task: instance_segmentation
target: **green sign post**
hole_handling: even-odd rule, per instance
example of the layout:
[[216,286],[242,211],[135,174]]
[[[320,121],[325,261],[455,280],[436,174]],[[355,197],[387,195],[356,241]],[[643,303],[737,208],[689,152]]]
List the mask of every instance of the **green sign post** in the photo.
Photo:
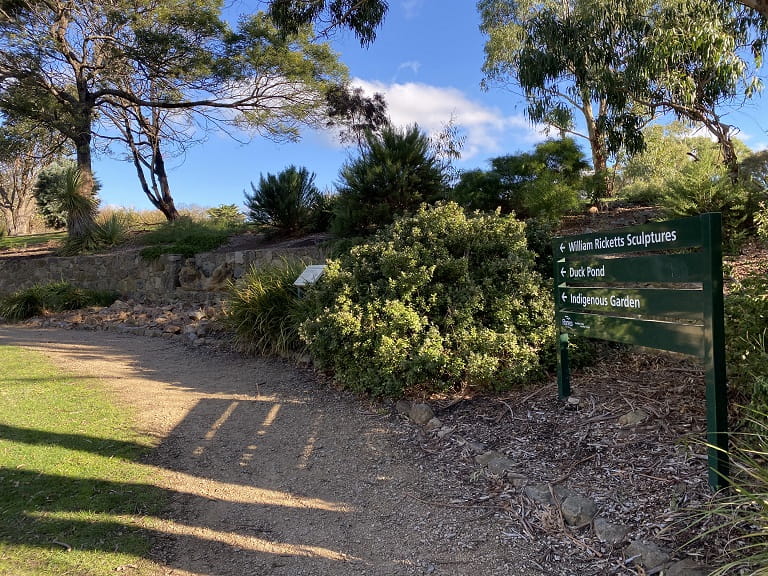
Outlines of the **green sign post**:
[[721,217],[717,212],[694,217],[602,232],[553,238],[556,320],[559,336],[558,391],[561,399],[570,395],[570,377],[568,363],[568,336],[572,334],[683,353],[701,358],[705,364],[709,484],[716,489],[726,485],[729,472],[722,274]]

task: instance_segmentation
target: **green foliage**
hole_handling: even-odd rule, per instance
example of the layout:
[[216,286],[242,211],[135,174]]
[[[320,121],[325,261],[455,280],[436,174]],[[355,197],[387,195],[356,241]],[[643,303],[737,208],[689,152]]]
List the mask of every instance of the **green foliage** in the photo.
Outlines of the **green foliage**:
[[491,160],[492,169],[487,172],[476,170],[462,174],[459,182],[449,195],[467,209],[492,210],[499,208],[504,214],[513,212],[521,219],[533,218],[558,222],[564,214],[577,209],[580,204],[580,195],[584,187],[584,178],[581,174],[588,166],[583,153],[572,138],[563,138],[555,140],[548,140],[537,145],[533,152],[497,157]]
[[730,389],[738,396],[741,402],[763,412],[768,411],[768,279],[763,275],[756,275],[743,280],[731,288],[725,299],[726,359]]
[[63,197],[65,193],[66,179],[66,172],[75,166],[71,161],[66,163],[55,163],[45,168],[40,172],[35,187],[34,193],[39,212],[48,228],[59,229],[65,228],[67,224],[67,213],[64,207]]
[[187,257],[191,257],[198,253],[214,250],[226,242],[230,236],[237,228],[221,227],[210,222],[196,221],[188,217],[182,217],[174,221],[165,223],[156,229],[141,236],[141,242],[146,246],[141,252],[142,257],[148,260],[156,259],[162,254],[177,254]]
[[755,227],[758,237],[764,241],[768,241],[768,202],[763,201],[758,203],[758,208],[753,217],[754,219]]
[[728,544],[718,550],[720,566],[709,574],[713,576],[723,576],[730,574],[764,575],[768,566],[768,468],[766,460],[768,453],[768,411],[749,410],[747,420],[749,433],[730,433],[731,445],[729,456],[731,466],[730,489],[722,492],[705,505],[686,511],[686,515],[680,523],[686,532],[698,534],[689,543],[705,540],[716,535]]
[[126,241],[132,224],[124,213],[114,212],[95,221],[88,234],[80,237],[68,236],[57,253],[63,256],[70,256],[78,254],[99,252],[120,245]]
[[459,180],[456,184],[448,193],[448,199],[456,202],[463,207],[469,210],[494,211],[498,208],[504,213],[508,213],[512,210],[506,199],[500,177],[494,170],[488,171],[478,169],[462,172],[459,176]]
[[309,317],[308,305],[311,301],[300,298],[294,283],[306,266],[303,261],[287,260],[279,264],[267,267],[254,267],[233,285],[231,286],[225,309],[225,324],[235,333],[235,344],[242,351],[249,353],[283,356],[305,352],[306,346],[299,336],[299,325]]
[[310,295],[320,312],[301,326],[311,353],[322,367],[333,370],[338,381],[350,388],[379,396],[398,396],[404,393],[431,392],[466,386],[488,389],[505,389],[534,380],[541,374],[540,353],[554,338],[550,295],[540,276],[533,269],[533,257],[527,249],[523,222],[497,213],[468,215],[455,203],[439,204],[434,207],[422,207],[414,216],[402,218],[338,260],[331,261],[318,287]]
[[222,205],[210,208],[205,212],[214,225],[224,227],[234,227],[242,225],[245,221],[245,217],[235,204]]
[[346,164],[342,170],[331,231],[338,237],[365,236],[390,223],[398,216],[414,212],[424,202],[429,202],[444,197],[447,187],[446,165],[436,155],[432,149],[430,139],[415,125],[402,130],[389,126],[383,128],[380,134],[368,134],[365,146],[360,157]]
[[78,309],[91,306],[107,306],[113,303],[119,296],[113,291],[101,291],[81,289],[66,282],[58,282],[45,285],[38,285],[15,293],[0,299],[0,316],[7,321],[20,321],[43,313]]
[[314,208],[320,199],[320,192],[314,183],[315,175],[303,167],[299,168],[292,165],[277,175],[269,174],[260,176],[258,188],[251,183],[252,194],[245,194],[249,220],[256,223],[270,225],[280,233],[289,234],[297,233],[307,228],[310,224]]
[[716,150],[698,151],[698,160],[688,162],[673,179],[669,181],[661,199],[661,205],[669,218],[697,215],[708,212],[722,212],[724,242],[732,248],[737,247],[742,238],[742,232],[747,225],[747,217],[750,212],[750,197],[748,189],[739,183],[732,183],[726,168],[716,162]]

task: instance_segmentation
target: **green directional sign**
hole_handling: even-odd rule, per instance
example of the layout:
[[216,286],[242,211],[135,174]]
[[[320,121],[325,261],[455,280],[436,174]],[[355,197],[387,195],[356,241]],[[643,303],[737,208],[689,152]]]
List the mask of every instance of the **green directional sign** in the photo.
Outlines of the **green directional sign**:
[[568,367],[568,336],[573,334],[689,354],[703,359],[706,366],[707,434],[709,445],[709,482],[715,489],[726,485],[728,474],[727,398],[726,394],[722,280],[721,214],[705,214],[700,216],[619,229],[557,238],[553,239],[556,321],[559,334],[558,391],[562,399],[570,394],[570,379]]
[[578,257],[568,256],[560,259],[556,272],[558,281],[562,282],[583,284],[613,282],[647,282],[698,283],[704,280],[703,252],[692,253],[659,254],[640,256],[610,257],[601,256],[593,257],[586,256]]
[[702,246],[702,234],[700,222],[695,222],[696,218],[681,219],[610,231],[585,234],[559,238],[553,243],[553,253],[557,259],[571,255],[602,254],[614,254],[636,252],[668,250]]
[[701,289],[683,289],[679,290],[659,288],[617,288],[567,287],[557,287],[558,308],[562,311],[599,311],[618,316],[643,316],[684,318],[696,320],[699,324],[703,323],[704,296]]

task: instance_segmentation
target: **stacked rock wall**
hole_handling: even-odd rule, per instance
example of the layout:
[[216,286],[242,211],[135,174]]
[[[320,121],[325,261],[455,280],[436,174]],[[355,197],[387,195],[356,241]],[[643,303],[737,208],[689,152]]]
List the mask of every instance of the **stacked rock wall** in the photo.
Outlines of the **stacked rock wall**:
[[115,290],[123,296],[150,301],[159,301],[199,299],[220,294],[231,280],[236,280],[252,267],[259,267],[286,259],[300,259],[308,263],[323,263],[325,258],[321,250],[316,246],[309,247],[202,253],[188,259],[175,255],[162,255],[158,260],[148,261],[141,257],[138,250],[132,250],[103,255],[92,255],[69,257],[37,257],[0,259],[0,297],[37,284],[65,281],[82,288],[105,290]]

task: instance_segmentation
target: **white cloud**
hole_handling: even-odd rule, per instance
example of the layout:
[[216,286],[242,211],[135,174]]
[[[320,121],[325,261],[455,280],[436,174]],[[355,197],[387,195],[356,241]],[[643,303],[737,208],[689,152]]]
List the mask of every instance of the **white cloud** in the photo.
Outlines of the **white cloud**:
[[423,5],[424,0],[403,0],[402,5],[405,15],[405,19],[412,19],[416,17],[420,11]]
[[522,148],[526,148],[545,139],[541,127],[532,126],[523,115],[506,116],[498,109],[485,106],[481,103],[470,99],[460,90],[450,87],[441,87],[418,83],[396,83],[388,84],[355,79],[352,84],[362,87],[367,94],[383,93],[388,106],[388,113],[393,124],[399,126],[418,124],[421,129],[431,135],[438,134],[453,117],[455,125],[467,136],[462,155],[463,161],[478,156],[508,153]]
[[421,62],[414,60],[406,61],[401,63],[398,67],[397,71],[398,73],[403,70],[410,70],[414,75],[418,75],[419,70],[421,66]]

